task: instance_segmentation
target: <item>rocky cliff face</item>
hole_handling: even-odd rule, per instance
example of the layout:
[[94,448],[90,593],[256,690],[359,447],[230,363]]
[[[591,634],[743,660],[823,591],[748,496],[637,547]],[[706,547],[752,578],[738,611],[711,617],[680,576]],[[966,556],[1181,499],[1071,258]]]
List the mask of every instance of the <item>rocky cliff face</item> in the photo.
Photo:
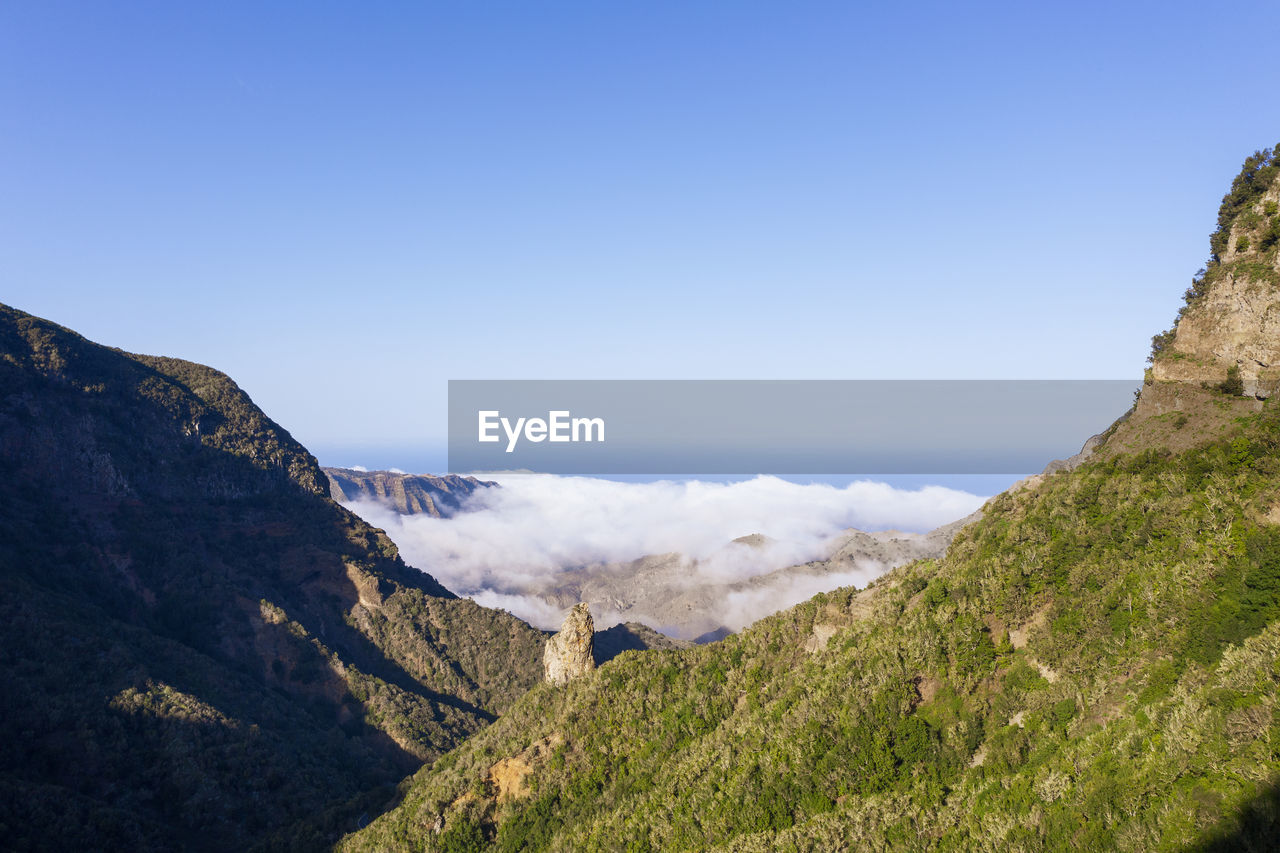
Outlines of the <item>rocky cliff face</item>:
[[562,684],[586,674],[595,668],[593,652],[594,640],[594,628],[588,604],[584,602],[575,605],[566,618],[561,630],[547,641],[544,651],[544,663],[545,681],[554,684]]
[[436,476],[403,474],[391,471],[359,471],[352,469],[326,467],[322,470],[328,478],[331,497],[336,501],[346,503],[361,499],[372,499],[384,504],[403,515],[423,514],[433,517],[448,517],[459,511],[464,500],[477,490],[497,486],[495,483],[457,475]]
[[1243,394],[1263,398],[1280,390],[1280,232],[1280,169],[1276,151],[1266,150],[1249,159],[1224,200],[1219,217],[1219,229],[1211,239],[1212,258],[1205,271],[1195,279],[1171,336],[1157,342],[1151,376],[1155,382],[1224,383],[1229,369],[1237,370]]

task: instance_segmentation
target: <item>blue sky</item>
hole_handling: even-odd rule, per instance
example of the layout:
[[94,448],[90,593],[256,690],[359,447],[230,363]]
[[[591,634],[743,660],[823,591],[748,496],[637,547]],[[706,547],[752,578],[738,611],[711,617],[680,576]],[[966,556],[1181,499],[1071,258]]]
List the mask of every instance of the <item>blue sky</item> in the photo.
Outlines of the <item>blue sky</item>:
[[446,380],[454,378],[1131,378],[1140,375],[1151,335],[1169,325],[1190,275],[1204,262],[1218,202],[1245,156],[1280,139],[1273,102],[1280,71],[1268,39],[1278,15],[1268,3],[559,3],[270,4],[66,3],[43,1],[0,4],[0,300],[129,350],[186,357],[221,368],[327,463],[414,466],[443,441]]

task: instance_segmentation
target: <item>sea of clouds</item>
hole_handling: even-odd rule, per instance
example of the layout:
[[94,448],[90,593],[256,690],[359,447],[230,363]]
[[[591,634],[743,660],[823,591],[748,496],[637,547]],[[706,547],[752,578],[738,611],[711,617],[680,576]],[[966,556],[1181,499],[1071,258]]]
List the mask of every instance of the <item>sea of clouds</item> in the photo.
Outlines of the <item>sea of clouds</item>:
[[[799,484],[769,476],[729,483],[693,480],[639,483],[537,474],[505,474],[493,477],[501,487],[477,490],[453,517],[401,516],[385,505],[365,499],[347,506],[388,533],[408,564],[431,573],[448,588],[488,606],[501,607],[544,629],[558,628],[564,612],[529,592],[556,587],[557,576],[578,567],[631,561],[647,555],[680,553],[699,581],[734,582],[829,555],[833,538],[846,528],[924,532],[967,515],[981,506],[986,498],[940,486],[901,490],[880,482],[860,481],[841,487],[822,484]],[[738,593],[732,610],[742,624],[824,590],[851,583],[864,584],[885,567],[863,566],[857,575],[797,579],[794,589]],[[762,534],[770,540],[764,547],[749,547],[732,541],[750,534]],[[596,618],[603,628],[611,620]]]

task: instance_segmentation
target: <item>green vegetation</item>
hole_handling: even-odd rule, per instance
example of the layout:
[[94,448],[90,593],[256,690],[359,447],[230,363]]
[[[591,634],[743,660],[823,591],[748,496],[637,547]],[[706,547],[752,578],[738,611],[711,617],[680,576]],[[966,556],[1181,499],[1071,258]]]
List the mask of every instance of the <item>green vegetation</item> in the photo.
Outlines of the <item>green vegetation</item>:
[[1232,227],[1241,214],[1251,209],[1270,186],[1280,171],[1280,163],[1276,160],[1280,152],[1280,146],[1256,152],[1245,161],[1240,172],[1235,178],[1229,191],[1224,197],[1219,212],[1217,229],[1209,240],[1213,261],[1217,262],[1221,254],[1225,251]]
[[1260,235],[1259,244],[1259,250],[1263,252],[1269,251],[1275,248],[1280,241],[1280,216],[1274,215],[1275,202],[1271,202],[1266,206],[1271,212],[1266,230]]
[[385,803],[396,781],[487,724],[539,678],[542,635],[509,615],[456,599],[430,577],[405,567],[389,539],[328,499],[328,480],[311,455],[264,415],[230,379],[212,369],[172,359],[135,356],[93,344],[67,330],[0,305],[0,519],[0,656],[7,681],[0,697],[0,847],[7,849],[323,849]]
[[1147,361],[1154,361],[1170,350],[1176,335],[1176,323],[1174,328],[1164,331],[1153,336],[1151,344],[1151,351]]
[[[1254,803],[1280,771],[1280,529],[1267,520],[1280,495],[1280,406],[1274,405],[1179,454],[1156,447],[1124,454],[1103,451],[1077,470],[1052,475],[1036,488],[999,496],[957,539],[945,559],[897,569],[865,591],[839,590],[766,620],[712,647],[621,657],[565,688],[536,687],[497,722],[407,784],[401,805],[343,843],[346,850],[439,848],[464,834],[473,849],[536,850],[799,849],[1179,849],[1259,822]],[[521,799],[496,796],[490,774],[496,763],[546,738],[562,744],[531,770],[537,788]],[[815,624],[840,628],[822,651],[806,653]]]
[[1228,396],[1241,396],[1244,392],[1244,386],[1240,375],[1240,371],[1238,365],[1231,365],[1226,372],[1226,378],[1216,386],[1219,392]]

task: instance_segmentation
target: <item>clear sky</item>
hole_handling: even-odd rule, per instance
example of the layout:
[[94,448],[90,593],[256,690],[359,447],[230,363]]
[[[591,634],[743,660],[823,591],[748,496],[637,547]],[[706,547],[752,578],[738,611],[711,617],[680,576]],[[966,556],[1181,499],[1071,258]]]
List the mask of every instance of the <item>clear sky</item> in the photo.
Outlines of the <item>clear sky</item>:
[[265,410],[329,463],[389,465],[442,442],[448,378],[1132,378],[1140,375],[1151,335],[1169,325],[1191,274],[1203,263],[1219,200],[1247,154],[1280,141],[1274,3],[930,3],[740,2],[106,3],[9,0],[0,5],[0,301],[69,326],[104,344],[205,362],[231,374]]

